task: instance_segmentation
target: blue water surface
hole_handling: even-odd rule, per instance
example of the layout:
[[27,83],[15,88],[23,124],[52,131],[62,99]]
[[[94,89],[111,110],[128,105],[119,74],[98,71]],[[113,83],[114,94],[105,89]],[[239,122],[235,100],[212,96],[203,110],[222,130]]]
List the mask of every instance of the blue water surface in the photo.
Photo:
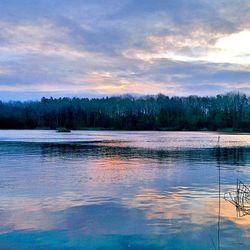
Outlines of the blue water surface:
[[125,249],[186,249],[190,250],[201,249],[250,249],[250,216],[237,217],[235,207],[223,199],[224,193],[235,190],[235,185],[238,178],[250,186],[250,134],[222,134],[207,132],[171,132],[73,131],[69,133],[57,133],[53,131],[6,130],[0,132],[0,249],[88,249],[92,250]]

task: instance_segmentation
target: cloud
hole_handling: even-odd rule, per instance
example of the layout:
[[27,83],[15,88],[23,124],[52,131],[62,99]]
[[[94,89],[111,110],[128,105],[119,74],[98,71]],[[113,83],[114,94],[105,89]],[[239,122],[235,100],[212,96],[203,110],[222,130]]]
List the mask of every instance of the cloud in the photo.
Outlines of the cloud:
[[0,49],[1,53],[1,57],[8,55],[16,55],[23,56],[31,54],[45,55],[50,56],[59,56],[69,58],[87,57],[89,53],[71,46],[70,42],[67,35],[68,31],[67,28],[62,27],[58,27],[51,23],[45,20],[46,21],[41,21],[35,24],[25,23],[20,24],[16,25],[7,23],[0,23],[0,28],[6,39],[2,43]]
[[141,60],[151,63],[155,60],[163,59],[167,59],[175,61],[190,62],[220,63],[236,64],[250,66],[250,53],[248,44],[250,43],[250,30],[246,30],[228,35],[224,36],[221,34],[211,34],[201,30],[196,30],[188,35],[182,34],[162,36],[150,36],[146,38],[151,42],[151,50],[135,49],[131,49],[124,52],[125,57]]
[[250,69],[249,60],[250,53],[249,49],[250,31],[248,26],[250,19],[249,2],[245,0],[232,1],[184,0],[170,1],[160,0],[155,3],[149,0],[94,1],[38,0],[35,5],[31,0],[22,2],[14,0],[0,2],[0,9],[5,9],[0,18],[0,91],[10,91],[17,92],[26,91],[49,92],[53,93],[62,91],[67,94],[74,92],[85,93],[90,92],[109,95],[126,93],[147,94],[156,94],[160,92],[171,95],[185,95],[190,94],[211,95],[226,91],[238,90],[250,93],[248,86]]

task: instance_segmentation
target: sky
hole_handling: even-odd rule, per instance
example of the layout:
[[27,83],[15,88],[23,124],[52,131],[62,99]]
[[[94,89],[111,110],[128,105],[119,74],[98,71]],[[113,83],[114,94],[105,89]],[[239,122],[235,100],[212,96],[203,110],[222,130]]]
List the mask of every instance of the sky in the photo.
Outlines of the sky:
[[0,100],[32,100],[47,96],[57,97],[62,96],[97,97],[127,94],[144,95],[162,93],[171,96],[176,95],[181,96],[194,95],[209,96],[234,91],[239,91],[250,95],[250,0],[70,0],[0,0]]

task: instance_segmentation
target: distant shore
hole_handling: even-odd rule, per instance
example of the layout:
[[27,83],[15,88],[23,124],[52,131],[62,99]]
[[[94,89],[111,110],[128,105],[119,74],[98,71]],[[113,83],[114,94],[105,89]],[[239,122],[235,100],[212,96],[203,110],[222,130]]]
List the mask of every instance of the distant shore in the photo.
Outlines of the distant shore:
[[222,95],[217,95],[213,97],[201,97],[197,96],[179,97],[170,97],[161,94],[153,96],[145,96],[141,97],[125,96],[90,99],[88,98],[43,98],[39,101],[27,102],[0,102],[0,129],[36,129],[40,128],[57,129],[59,128],[83,130],[104,130],[145,131],[214,131],[231,133],[234,132],[250,132],[250,97],[240,93],[229,93]]
[[[157,129],[146,130],[140,129],[124,129],[106,128],[100,127],[96,128],[94,127],[90,127],[88,128],[67,128],[68,132],[73,131],[145,131],[145,132],[149,131],[168,132],[214,132],[231,134],[246,133],[250,133],[250,130],[236,130],[232,128],[227,128],[215,130],[202,129],[198,130],[190,130],[184,129],[180,130],[176,129],[161,129],[163,128]],[[59,129],[55,128],[51,128],[41,127],[39,128],[8,128],[0,129],[1,130],[45,130],[56,131]]]

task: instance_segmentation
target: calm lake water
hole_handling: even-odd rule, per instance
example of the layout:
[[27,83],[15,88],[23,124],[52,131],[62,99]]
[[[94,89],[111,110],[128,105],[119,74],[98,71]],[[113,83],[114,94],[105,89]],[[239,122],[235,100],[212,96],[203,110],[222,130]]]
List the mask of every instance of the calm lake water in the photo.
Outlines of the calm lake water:
[[[64,134],[53,131],[22,131],[8,130],[0,132],[0,249],[96,249],[101,250],[146,249],[150,250],[169,249],[226,249],[250,249],[250,216],[236,217],[235,207],[223,199],[223,193],[234,190],[237,178],[250,186],[250,134],[227,134],[192,132],[142,132],[80,131]],[[219,168],[221,176],[220,217],[219,213]],[[218,135],[220,135],[220,147],[218,147]]]

